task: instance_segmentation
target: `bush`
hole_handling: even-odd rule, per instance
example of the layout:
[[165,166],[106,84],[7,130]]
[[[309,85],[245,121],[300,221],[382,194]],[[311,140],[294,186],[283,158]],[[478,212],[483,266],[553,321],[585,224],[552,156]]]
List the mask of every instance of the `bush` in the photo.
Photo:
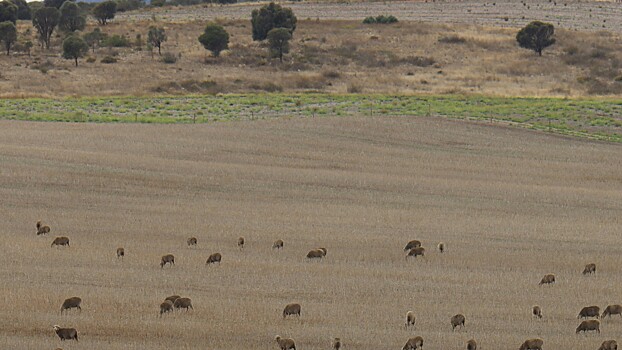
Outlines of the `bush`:
[[466,42],[466,38],[461,37],[457,35],[450,35],[448,36],[443,36],[438,39],[438,42],[442,43],[455,44],[461,44]]
[[96,58],[91,56],[87,58],[86,61],[88,63],[92,63],[96,62]]
[[271,3],[259,9],[252,10],[252,17],[251,21],[252,27],[252,36],[254,41],[261,41],[266,39],[269,31],[275,28],[286,28],[292,36],[296,28],[297,19],[290,8],[283,8],[277,4]]
[[177,62],[177,56],[174,54],[170,52],[165,52],[162,56],[161,61],[164,63],[169,64],[173,64]]
[[383,15],[380,15],[376,17],[366,17],[363,21],[364,24],[377,24],[375,23],[382,24],[389,24],[398,22],[398,19],[392,15],[387,16]]
[[106,64],[112,64],[117,62],[117,59],[111,56],[104,56],[106,57],[102,58],[100,62]]
[[102,46],[107,47],[129,47],[130,43],[129,39],[124,36],[117,35],[113,35],[103,40],[102,45]]
[[199,36],[198,40],[202,44],[204,48],[212,52],[213,56],[218,57],[221,51],[228,49],[229,35],[223,27],[217,24],[210,23],[205,27],[204,33]]

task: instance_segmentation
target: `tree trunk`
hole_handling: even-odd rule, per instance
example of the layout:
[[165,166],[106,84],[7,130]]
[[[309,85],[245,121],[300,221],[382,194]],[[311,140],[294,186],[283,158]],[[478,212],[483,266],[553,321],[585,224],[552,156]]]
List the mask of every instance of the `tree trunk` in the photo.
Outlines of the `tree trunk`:
[[280,63],[282,63],[283,59],[283,53],[282,49],[280,50],[279,51],[279,55]]
[[76,57],[74,57],[75,61],[75,65],[77,68],[78,64],[78,58]]
[[161,45],[158,45],[158,52],[161,57]]

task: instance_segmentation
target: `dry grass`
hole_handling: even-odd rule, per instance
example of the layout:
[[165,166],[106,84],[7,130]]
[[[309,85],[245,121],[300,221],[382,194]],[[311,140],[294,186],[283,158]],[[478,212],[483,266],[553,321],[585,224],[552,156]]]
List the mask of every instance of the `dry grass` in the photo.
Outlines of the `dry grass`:
[[[300,349],[328,349],[332,337],[340,337],[348,349],[400,348],[411,335],[422,335],[430,349],[462,349],[467,339],[474,338],[486,349],[516,349],[525,338],[543,337],[547,349],[595,349],[605,339],[615,338],[622,328],[621,318],[604,319],[601,335],[575,336],[576,315],[583,306],[618,303],[622,260],[619,244],[619,218],[622,211],[622,168],[619,145],[576,140],[495,126],[424,118],[331,118],[287,119],[184,126],[0,122],[0,248],[3,253],[0,322],[0,349],[36,349],[62,347],[66,349],[275,349],[274,335],[296,338]],[[192,297],[195,310],[158,317],[159,303],[170,294]],[[420,239],[429,251],[425,259],[405,262],[402,247],[412,238]],[[78,328],[80,343],[61,343],[50,328],[54,324]],[[61,301],[73,295],[83,297],[82,312],[60,316]],[[289,302],[302,303],[302,318],[282,320],[281,309]],[[307,250],[320,246],[328,248],[328,256],[321,262],[304,261]],[[448,318],[459,312],[466,316],[466,329],[452,333]],[[72,248],[49,248],[54,235],[69,235]],[[35,222],[40,219],[53,228],[50,237],[36,237]],[[403,327],[406,310],[417,312],[416,332]],[[222,266],[204,266],[208,254],[218,251],[223,254]],[[556,285],[537,287],[541,276],[553,272],[559,277]],[[176,254],[176,266],[159,269],[161,254]],[[587,262],[596,262],[599,273],[587,278],[580,273]],[[531,317],[531,306],[541,305],[545,317],[539,321]],[[276,238],[286,241],[281,253],[270,248]],[[119,245],[126,248],[125,261],[119,261],[114,252]],[[439,240],[448,244],[443,256],[433,250]],[[186,237],[197,236],[198,247],[187,248]],[[243,253],[235,242],[240,235],[247,239]]]
[[[515,39],[517,28],[484,27],[464,24],[446,24],[403,21],[393,25],[363,25],[360,21],[332,20],[300,20],[291,49],[283,65],[269,57],[266,47],[251,40],[249,20],[218,19],[231,34],[231,50],[225,51],[220,58],[211,58],[196,39],[205,26],[205,20],[182,21],[177,17],[156,16],[156,20],[124,17],[101,29],[108,34],[124,35],[134,43],[137,34],[142,34],[143,42],[149,25],[164,26],[169,38],[162,49],[178,58],[176,64],[164,64],[155,53],[155,58],[143,48],[102,48],[91,54],[91,64],[84,58],[79,67],[73,67],[73,61],[62,59],[58,51],[44,52],[34,48],[32,58],[24,54],[8,57],[0,54],[0,96],[33,96],[134,95],[205,93],[231,93],[265,91],[348,93],[353,91],[352,86],[369,93],[415,94],[420,93],[471,93],[506,96],[569,96],[622,94],[622,83],[616,81],[622,68],[622,39],[618,34],[607,32],[581,32],[557,30],[558,44],[546,50],[544,57],[538,57],[532,52],[518,48]],[[115,56],[117,63],[107,65],[100,60],[107,56]],[[20,23],[20,30],[23,34],[30,27],[30,23]],[[56,37],[54,45],[57,51],[60,46],[61,37]],[[338,76],[325,76],[326,71],[339,72]],[[168,10],[174,14],[186,8]]]

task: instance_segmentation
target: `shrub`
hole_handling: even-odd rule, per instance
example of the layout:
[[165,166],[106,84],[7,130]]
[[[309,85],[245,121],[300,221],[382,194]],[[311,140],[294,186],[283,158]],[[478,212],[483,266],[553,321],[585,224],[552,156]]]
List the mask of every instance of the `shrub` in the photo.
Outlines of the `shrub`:
[[164,63],[169,64],[173,64],[177,62],[177,56],[174,54],[170,52],[165,52],[162,56],[161,61]]
[[374,24],[376,23],[376,19],[374,17],[370,16],[368,17],[366,17],[363,21],[364,24]]
[[198,39],[205,49],[211,51],[214,56],[218,57],[221,51],[228,49],[229,35],[221,25],[211,23],[207,25],[205,29],[203,34],[200,35]]
[[461,44],[466,42],[466,38],[461,37],[457,35],[449,35],[447,36],[443,36],[438,39],[438,42],[442,43],[453,44]]
[[102,46],[109,47],[129,47],[130,43],[129,39],[124,36],[117,35],[113,35],[104,39],[102,43]]
[[398,19],[392,15],[387,16],[383,15],[380,15],[376,17],[366,17],[363,21],[364,24],[377,24],[375,23],[382,24],[389,24],[398,22]]
[[96,62],[96,58],[95,57],[89,56],[86,60],[87,63],[92,63]]
[[292,36],[296,28],[297,19],[290,8],[283,8],[277,4],[271,3],[262,7],[262,8],[253,10],[251,19],[252,29],[252,36],[254,41],[261,41],[266,39],[269,31],[275,28],[286,28]]
[[111,56],[106,56],[100,60],[101,63],[108,64],[112,64],[117,62],[117,59]]

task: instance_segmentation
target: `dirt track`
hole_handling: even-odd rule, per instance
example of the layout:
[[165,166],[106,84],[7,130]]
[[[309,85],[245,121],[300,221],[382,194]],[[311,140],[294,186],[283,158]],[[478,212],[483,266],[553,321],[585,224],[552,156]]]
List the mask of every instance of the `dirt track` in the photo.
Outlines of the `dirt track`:
[[[533,20],[539,20],[553,23],[558,28],[596,31],[603,30],[622,33],[622,4],[611,2],[548,0],[527,0],[523,2],[516,0],[506,0],[470,1],[419,1],[403,2],[399,1],[360,3],[309,3],[305,1],[285,4],[291,7],[299,19],[328,19],[361,20],[368,16],[376,16],[380,14],[394,14],[399,20],[450,23],[461,23],[500,27],[520,27]],[[154,13],[168,20],[181,21],[202,19],[206,20],[223,19],[250,19],[251,10],[260,6],[256,3],[246,3],[230,6],[180,7],[173,9],[158,9],[148,12],[122,14],[118,17],[129,17],[135,19],[150,19]]]
[[[622,191],[621,147],[494,126],[424,118],[337,118],[331,117],[190,125],[143,125],[0,122],[0,248],[2,255],[0,297],[0,349],[36,349],[62,347],[66,349],[275,349],[275,334],[295,338],[300,349],[328,349],[332,337],[341,337],[347,349],[399,349],[413,333],[424,337],[428,349],[462,349],[467,339],[475,338],[484,349],[516,349],[525,338],[543,337],[547,349],[596,349],[603,340],[617,337],[622,329],[622,319],[604,319],[601,335],[575,336],[576,315],[582,306],[620,303],[622,251],[619,244]],[[193,298],[194,310],[158,317],[159,303],[172,293]],[[412,238],[420,239],[428,250],[425,259],[405,262],[402,247]],[[52,330],[54,324],[78,328],[80,344],[58,341]],[[83,297],[82,312],[58,313],[63,299],[72,296]],[[282,320],[281,309],[289,302],[302,303],[301,319]],[[325,246],[329,255],[321,262],[304,261],[308,249]],[[448,318],[457,313],[466,314],[466,328],[452,333]],[[36,237],[34,224],[39,218],[52,227],[50,237]],[[55,235],[70,236],[71,248],[49,248]],[[205,258],[216,250],[223,254],[222,266],[205,267]],[[417,330],[403,329],[407,309],[417,312]],[[160,269],[159,258],[168,252],[177,255],[175,267]],[[558,274],[556,285],[537,287],[544,273]],[[583,265],[594,261],[598,267],[596,276],[581,276]],[[531,318],[531,306],[541,305],[544,317],[540,322]],[[277,237],[285,241],[284,251],[276,252],[269,248]],[[433,249],[438,241],[446,242],[447,252],[441,255]],[[237,250],[237,236],[246,237],[246,251]],[[125,246],[126,258],[118,262],[114,250]],[[198,247],[187,248],[186,237],[197,236]]]

